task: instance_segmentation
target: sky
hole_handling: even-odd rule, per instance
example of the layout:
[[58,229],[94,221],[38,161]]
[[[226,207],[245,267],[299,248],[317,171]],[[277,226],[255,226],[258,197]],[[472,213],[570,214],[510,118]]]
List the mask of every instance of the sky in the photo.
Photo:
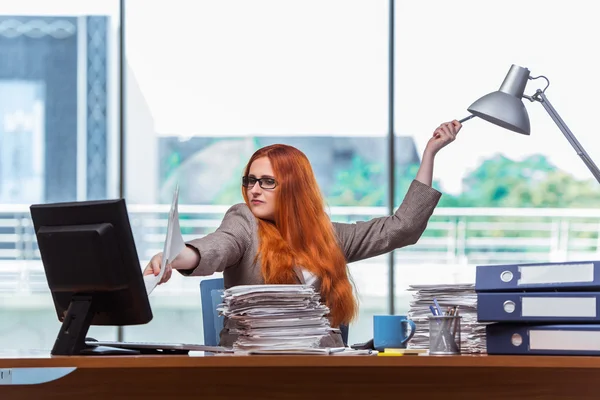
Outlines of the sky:
[[[184,138],[196,135],[217,136],[288,135],[387,136],[388,122],[388,0],[259,0],[199,1],[175,0],[165,1],[127,0],[126,45],[128,63],[152,114],[157,135],[175,135]],[[472,0],[396,1],[395,72],[395,130],[398,135],[412,136],[421,153],[435,128],[442,122],[467,116],[467,107],[480,96],[498,89],[512,63],[531,69],[531,76],[546,75],[551,83],[546,95],[593,159],[600,161],[600,148],[594,146],[598,128],[596,116],[600,109],[599,82],[592,73],[600,69],[600,53],[596,50],[600,27],[594,19],[598,7],[595,2],[575,0],[569,2],[530,0],[479,1]],[[500,154],[518,160],[539,152],[547,156],[555,165],[583,180],[592,176],[540,104],[525,101],[532,125],[532,136],[519,135],[477,119],[466,122],[456,141],[437,155],[435,175],[445,192],[459,193],[463,177],[485,159]],[[0,5],[1,14],[77,15],[102,14],[118,18],[117,0],[23,0]],[[526,94],[543,87],[543,80],[529,81]]]

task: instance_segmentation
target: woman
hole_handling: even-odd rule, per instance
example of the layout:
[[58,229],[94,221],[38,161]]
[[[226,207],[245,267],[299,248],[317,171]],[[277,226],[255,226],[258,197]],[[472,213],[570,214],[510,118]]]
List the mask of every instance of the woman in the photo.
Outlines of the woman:
[[[242,192],[245,203],[235,205],[228,210],[219,228],[213,233],[186,243],[186,247],[166,268],[161,283],[168,281],[174,268],[184,275],[208,275],[223,271],[225,288],[238,285],[261,284],[307,283],[315,287],[330,310],[329,319],[333,327],[349,323],[358,312],[346,264],[379,255],[417,242],[442,194],[431,187],[435,154],[442,148],[454,140],[462,125],[456,120],[440,125],[427,143],[419,170],[402,203],[394,215],[354,224],[332,223],[327,216],[321,194],[309,162],[304,154],[291,146],[273,145],[258,150],[248,162],[242,181]],[[152,258],[143,274],[159,274],[162,257],[160,252]],[[234,338],[225,339],[222,334],[221,345],[231,345]]]

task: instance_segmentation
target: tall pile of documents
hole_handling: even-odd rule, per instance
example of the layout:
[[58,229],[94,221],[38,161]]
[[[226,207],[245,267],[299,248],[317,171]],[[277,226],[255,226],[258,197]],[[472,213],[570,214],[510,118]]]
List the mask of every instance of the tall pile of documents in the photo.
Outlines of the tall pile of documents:
[[477,321],[477,296],[473,284],[444,284],[442,285],[410,285],[408,290],[414,293],[411,301],[408,316],[416,324],[416,332],[408,344],[408,349],[429,349],[429,318],[432,314],[430,308],[434,303],[434,297],[443,310],[449,307],[458,306],[461,317],[461,353],[486,353],[485,324]]
[[326,317],[330,309],[320,302],[320,296],[311,285],[243,285],[233,287],[224,291],[223,303],[219,307],[219,312],[231,320],[233,328],[230,333],[239,335],[234,345],[234,351],[274,350],[305,349],[318,347],[322,338],[330,333],[331,329],[329,321]]

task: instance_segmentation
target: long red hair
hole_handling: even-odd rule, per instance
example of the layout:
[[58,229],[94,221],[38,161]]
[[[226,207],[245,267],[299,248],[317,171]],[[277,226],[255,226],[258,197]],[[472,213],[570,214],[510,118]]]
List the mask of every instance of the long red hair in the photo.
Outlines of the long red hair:
[[[255,160],[264,157],[269,159],[278,185],[276,195],[275,222],[258,219],[259,247],[257,257],[261,259],[264,282],[270,284],[292,284],[298,282],[293,268],[295,265],[305,268],[319,278],[321,298],[330,309],[329,321],[335,327],[342,323],[347,324],[356,316],[357,305],[348,273],[345,257],[340,247],[331,222],[325,211],[324,202],[308,158],[301,151],[291,146],[280,144],[276,144],[259,149],[253,154],[246,167],[244,176],[249,174],[250,167]],[[245,188],[241,187],[245,202],[249,205],[249,199]]]

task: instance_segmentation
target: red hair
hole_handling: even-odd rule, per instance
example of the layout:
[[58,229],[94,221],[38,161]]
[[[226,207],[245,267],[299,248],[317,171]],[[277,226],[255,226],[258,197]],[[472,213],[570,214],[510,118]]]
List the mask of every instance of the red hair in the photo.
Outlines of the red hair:
[[[329,319],[333,327],[349,323],[356,315],[357,307],[347,270],[346,260],[337,240],[332,223],[326,213],[322,196],[309,161],[301,151],[291,146],[276,144],[259,149],[252,155],[245,169],[245,176],[249,174],[250,167],[255,160],[264,157],[269,159],[278,185],[276,191],[275,222],[258,219],[259,250],[256,256],[261,258],[263,280],[268,284],[290,284],[297,283],[297,278],[293,269],[295,265],[305,268],[319,278],[321,298],[330,309]],[[242,192],[245,202],[249,204],[247,192],[243,186]]]

